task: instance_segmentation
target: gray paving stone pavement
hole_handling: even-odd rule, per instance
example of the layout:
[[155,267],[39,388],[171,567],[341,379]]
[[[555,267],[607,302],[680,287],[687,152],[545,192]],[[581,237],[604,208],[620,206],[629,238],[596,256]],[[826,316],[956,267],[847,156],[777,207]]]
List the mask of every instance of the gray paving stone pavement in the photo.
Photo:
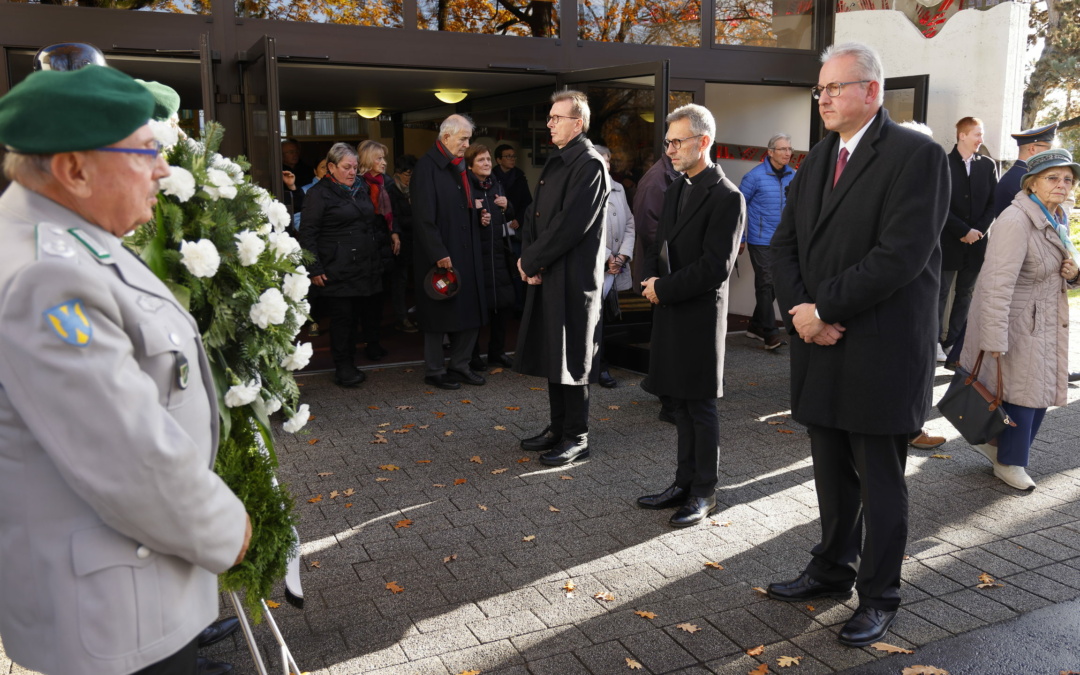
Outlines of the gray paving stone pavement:
[[[505,370],[488,374],[488,385],[447,392],[426,387],[418,366],[374,368],[360,389],[341,390],[327,373],[302,376],[302,394],[315,419],[297,436],[278,435],[279,478],[292,489],[299,517],[305,608],[292,608],[278,589],[273,612],[301,668],[313,674],[547,674],[670,673],[743,675],[767,662],[771,673],[898,673],[907,665],[927,663],[959,673],[1026,673],[1080,670],[1080,663],[1063,655],[1080,653],[1080,500],[1080,389],[1069,387],[1069,405],[1050,411],[1033,449],[1034,493],[1019,493],[994,478],[985,459],[966,445],[935,410],[926,427],[950,441],[935,451],[911,450],[908,463],[911,521],[900,616],[886,641],[916,652],[901,659],[876,650],[843,648],[835,636],[855,605],[854,600],[791,604],[771,602],[755,589],[800,572],[819,533],[808,437],[788,416],[788,349],[766,352],[740,334],[728,337],[726,395],[719,404],[722,427],[720,511],[708,524],[677,531],[666,525],[670,512],[637,510],[635,497],[667,487],[674,473],[675,429],[657,420],[658,401],[640,389],[640,375],[614,369],[619,387],[591,389],[591,458],[567,468],[549,468],[518,447],[519,439],[541,431],[547,419],[546,382]],[[1026,632],[1052,636],[1060,663],[1018,653],[998,654],[1013,670],[979,669],[980,651],[936,646],[968,643],[1049,612],[1060,630]],[[238,674],[255,673],[246,645],[235,636],[204,651],[207,656],[233,663]],[[265,626],[255,628],[271,672],[281,672],[276,648]],[[0,648],[0,673],[27,673],[4,656]],[[935,394],[943,394],[950,373],[939,368]],[[1001,587],[977,589],[982,573],[990,574]],[[802,657],[797,667],[779,668],[779,656]],[[1073,328],[1074,357],[1080,355],[1080,330]],[[391,581],[405,589],[398,594],[386,588]],[[745,651],[765,647],[757,657]]]

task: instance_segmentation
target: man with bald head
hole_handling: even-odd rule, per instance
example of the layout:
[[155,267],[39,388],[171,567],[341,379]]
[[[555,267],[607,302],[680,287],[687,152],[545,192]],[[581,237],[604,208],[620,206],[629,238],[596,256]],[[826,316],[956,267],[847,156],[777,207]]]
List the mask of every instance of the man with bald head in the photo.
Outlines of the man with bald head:
[[218,615],[217,575],[244,559],[252,528],[242,503],[212,470],[219,434],[217,397],[197,326],[163,283],[121,243],[121,238],[152,218],[160,180],[170,172],[147,123],[154,109],[154,97],[133,79],[109,67],[91,65],[74,72],[35,72],[0,99],[0,140],[7,148],[3,171],[13,182],[0,201],[0,387],[0,638],[9,657],[27,668],[49,674],[101,675],[194,673],[198,635]]
[[791,344],[791,401],[793,418],[809,429],[822,532],[809,564],[797,579],[768,585],[769,598],[802,603],[816,597],[847,597],[855,587],[859,606],[837,636],[845,646],[863,647],[883,638],[896,616],[908,522],[905,468],[908,439],[915,436],[929,413],[934,373],[938,284],[941,262],[939,238],[948,213],[950,182],[945,152],[931,137],[893,123],[883,105],[884,72],[875,50],[856,42],[826,48],[817,84],[812,90],[828,135],[813,148],[790,185],[787,205],[771,242],[776,295],[782,307],[787,307]]
[[[473,123],[467,116],[454,114],[445,119],[441,125],[437,142],[416,164],[411,183],[413,218],[415,279],[420,287],[433,267],[453,271],[458,286],[457,293],[450,297],[435,298],[421,288],[417,294],[417,315],[424,336],[425,384],[442,389],[459,389],[461,384],[484,385],[486,380],[468,367],[473,348],[487,313],[483,292],[483,270],[478,226],[491,216],[478,210],[466,169],[464,155],[472,137]],[[443,334],[450,337],[449,365],[444,365]]]

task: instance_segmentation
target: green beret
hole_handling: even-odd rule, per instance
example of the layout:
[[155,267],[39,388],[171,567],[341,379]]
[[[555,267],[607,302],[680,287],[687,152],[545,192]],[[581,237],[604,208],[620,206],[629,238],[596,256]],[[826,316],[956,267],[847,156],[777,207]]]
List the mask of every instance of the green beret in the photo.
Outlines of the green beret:
[[166,120],[178,112],[180,105],[180,98],[178,93],[172,88],[159,82],[136,79],[137,82],[145,87],[153,96],[155,100],[155,105],[153,113],[153,119],[161,121]]
[[0,99],[0,142],[12,150],[25,154],[48,154],[96,149],[119,142],[147,123],[154,109],[154,97],[131,77],[111,67],[89,65],[76,71],[41,71],[32,73]]

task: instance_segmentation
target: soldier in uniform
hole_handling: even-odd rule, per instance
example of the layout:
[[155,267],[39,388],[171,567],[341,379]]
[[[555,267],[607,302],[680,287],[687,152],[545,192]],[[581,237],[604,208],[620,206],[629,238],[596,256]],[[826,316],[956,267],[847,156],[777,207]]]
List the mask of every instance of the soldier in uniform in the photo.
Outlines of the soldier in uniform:
[[1018,144],[1018,159],[1008,171],[1002,175],[995,189],[994,198],[994,212],[995,218],[1011,204],[1014,197],[1020,190],[1021,179],[1027,171],[1026,160],[1034,155],[1052,148],[1059,123],[1055,122],[1044,126],[1011,134]]
[[216,396],[196,324],[162,282],[122,245],[120,238],[151,218],[160,179],[169,173],[147,123],[154,109],[154,98],[144,87],[115,69],[94,65],[72,72],[36,71],[0,100],[0,140],[7,148],[3,171],[13,182],[0,199],[0,378],[0,634],[9,657],[25,667],[45,673],[116,675],[131,673],[194,673],[197,636],[218,614],[216,575],[244,559],[252,528],[242,503],[212,470],[219,432]]

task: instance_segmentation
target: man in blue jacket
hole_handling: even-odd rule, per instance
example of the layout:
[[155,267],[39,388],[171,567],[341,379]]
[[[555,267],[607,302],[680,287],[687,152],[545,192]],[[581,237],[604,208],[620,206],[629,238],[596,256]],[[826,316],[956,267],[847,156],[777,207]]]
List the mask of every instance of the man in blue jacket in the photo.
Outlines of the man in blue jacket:
[[764,341],[764,348],[771,351],[785,344],[780,336],[773,307],[775,297],[772,280],[770,242],[779,222],[786,202],[788,187],[796,172],[788,166],[794,153],[790,135],[778,132],[768,141],[767,158],[743,177],[740,183],[740,189],[745,198],[747,206],[747,225],[744,243],[748,243],[751,263],[754,269],[756,306],[746,333],[747,337]]

